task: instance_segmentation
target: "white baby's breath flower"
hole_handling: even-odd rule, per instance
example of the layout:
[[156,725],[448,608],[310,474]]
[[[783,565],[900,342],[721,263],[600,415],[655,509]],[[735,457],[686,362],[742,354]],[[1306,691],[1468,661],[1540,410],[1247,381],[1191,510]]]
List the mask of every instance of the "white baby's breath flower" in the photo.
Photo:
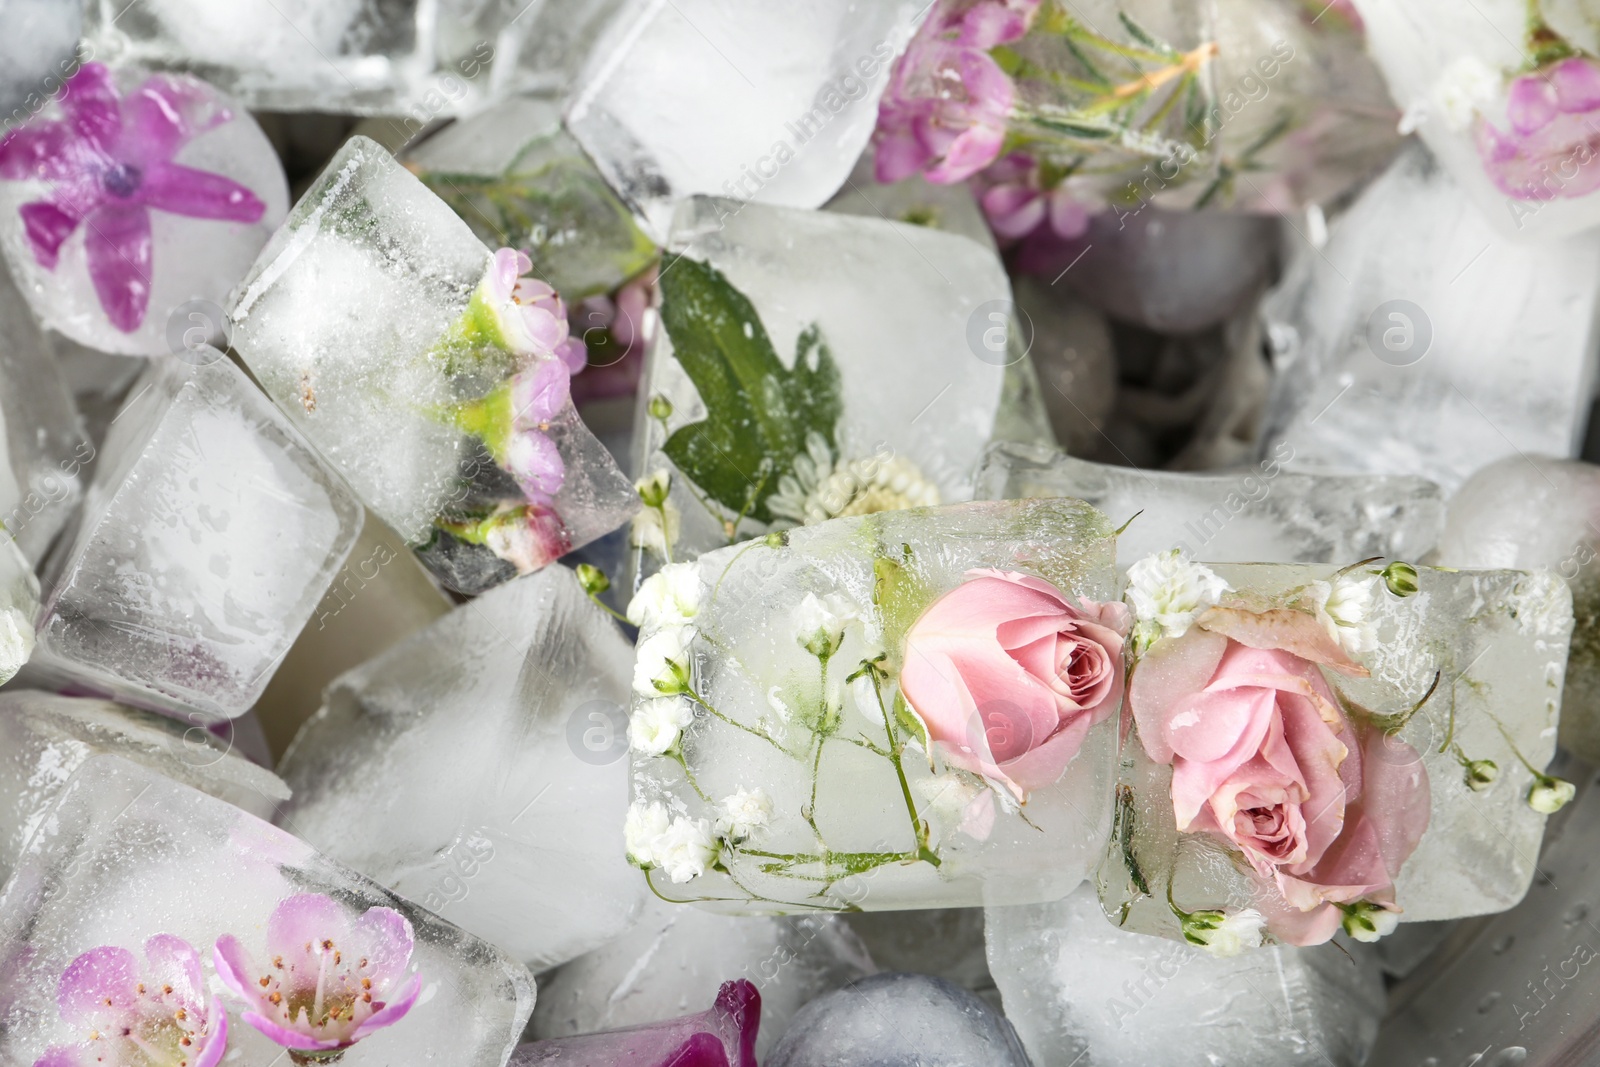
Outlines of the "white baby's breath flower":
[[1244,909],[1238,912],[1200,911],[1192,913],[1182,921],[1183,936],[1189,942],[1203,948],[1213,955],[1221,957],[1237,956],[1243,949],[1256,947],[1260,944],[1265,922],[1264,915],[1253,909]]
[[671,487],[671,473],[664,469],[659,469],[634,482],[634,487],[640,498],[647,508],[657,508],[665,502]]
[[1376,632],[1371,617],[1378,576],[1359,578],[1346,574],[1333,582],[1313,581],[1309,587],[1317,618],[1329,635],[1352,657],[1358,657],[1376,646]]
[[1453,132],[1462,132],[1470,126],[1476,114],[1492,103],[1501,91],[1503,80],[1502,76],[1476,56],[1467,55],[1458,58],[1443,69],[1431,88],[1430,101],[1444,125]]
[[646,550],[663,559],[670,558],[672,546],[676,544],[680,533],[681,519],[677,506],[670,501],[663,501],[659,507],[645,507],[632,517],[630,529],[630,542],[634,547]]
[[750,791],[740,788],[722,800],[715,830],[735,843],[744,840],[769,825],[773,805],[770,796],[759,788]]
[[794,458],[790,474],[785,474],[765,504],[780,522],[806,526],[838,517],[937,505],[940,501],[939,489],[909,460],[891,453],[849,461],[839,460],[823,436],[815,431],[808,433],[805,450]]
[[655,851],[656,842],[667,832],[670,824],[669,816],[664,806],[658,801],[647,805],[635,801],[629,808],[625,816],[624,833],[626,852],[630,863],[647,870],[658,863]]
[[687,628],[672,627],[652,633],[637,645],[633,683],[635,692],[644,697],[668,696],[686,692],[689,685],[689,658],[686,645],[693,632]]
[[0,611],[0,684],[4,684],[17,674],[30,658],[35,646],[35,632],[29,616],[19,609],[12,607]]
[[700,581],[697,567],[691,563],[668,564],[655,574],[646,579],[628,605],[626,618],[635,625],[648,630],[690,624],[698,612],[700,597]]
[[1531,786],[1527,794],[1526,801],[1533,810],[1543,814],[1552,814],[1558,811],[1574,798],[1576,791],[1574,784],[1566,780],[1540,774]]
[[678,743],[682,733],[693,721],[695,716],[694,706],[685,698],[679,696],[657,698],[644,701],[634,710],[629,723],[629,736],[631,748],[636,752],[652,756],[660,756],[672,750]]
[[669,827],[651,843],[650,849],[656,863],[667,875],[673,883],[681,884],[703,875],[717,857],[718,844],[709,821],[680,816],[674,819]]
[[831,593],[819,598],[813,593],[807,592],[795,612],[795,632],[798,643],[815,657],[825,658],[835,654],[842,643],[845,626],[860,618],[860,607],[846,597]]
[[1399,912],[1379,905],[1363,901],[1345,908],[1342,923],[1344,931],[1355,940],[1366,943],[1373,943],[1393,932],[1399,923]]
[[1205,566],[1188,560],[1176,548],[1143,558],[1129,568],[1127,598],[1142,626],[1153,631],[1150,636],[1178,637],[1185,633],[1201,612],[1218,603],[1222,593],[1230,589],[1228,583]]

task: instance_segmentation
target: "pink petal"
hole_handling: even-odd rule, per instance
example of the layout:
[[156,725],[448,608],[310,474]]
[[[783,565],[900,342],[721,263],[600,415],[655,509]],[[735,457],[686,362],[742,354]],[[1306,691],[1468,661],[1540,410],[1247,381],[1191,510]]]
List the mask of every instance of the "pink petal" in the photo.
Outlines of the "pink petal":
[[531,260],[523,253],[513,248],[500,248],[493,253],[490,270],[490,274],[497,297],[501,299],[507,299],[517,287],[519,276],[531,267]]
[[354,939],[369,962],[375,985],[384,986],[401,976],[409,965],[414,947],[414,935],[411,923],[396,910],[385,907],[371,907],[355,922]]
[[79,955],[64,970],[58,986],[57,1002],[63,1021],[93,1027],[100,1020],[124,1010],[135,998],[135,986],[139,979],[137,959],[128,950],[114,946],[101,946]]
[[559,359],[537,359],[532,366],[521,371],[514,377],[511,387],[511,398],[514,425],[519,429],[535,429],[553,420],[566,406],[570,398],[570,374]]
[[104,152],[109,152],[116,142],[122,126],[120,99],[108,68],[102,63],[86,63],[66,83],[60,101],[70,127],[80,138]]
[[151,224],[148,210],[141,206],[104,205],[86,218],[85,250],[89,273],[102,308],[113,325],[122,332],[133,332],[143,323],[150,295],[152,262]]
[[255,968],[252,960],[236,937],[232,935],[223,935],[213,945],[213,965],[219,979],[230,992],[247,1002],[254,1003],[260,1000],[259,987],[248,977]]
[[555,347],[555,355],[564,366],[569,376],[578,374],[587,368],[588,354],[587,346],[582,338],[570,336]]
[[85,1067],[82,1049],[63,1046],[51,1046],[44,1054],[34,1061],[33,1067]]
[[60,180],[78,169],[78,162],[71,150],[75,139],[65,122],[38,122],[15,130],[0,139],[0,178],[13,181],[33,179]]
[[403,989],[397,998],[387,1003],[379,1010],[358,1025],[349,1038],[350,1042],[358,1041],[376,1031],[397,1022],[407,1014],[419,996],[421,988],[421,974],[413,974],[410,981]]
[[1091,214],[1086,206],[1077,201],[1063,188],[1058,188],[1049,195],[1049,215],[1051,228],[1057,236],[1070,240],[1082,237],[1090,228]]
[[249,188],[222,175],[170,163],[156,163],[147,168],[134,198],[148,207],[190,217],[254,223],[264,215],[265,205]]
[[740,979],[722,983],[712,1009],[721,1022],[736,1029],[739,1036],[738,1047],[739,1062],[733,1067],[756,1067],[755,1048],[761,1013],[761,997],[756,986],[748,980]]
[[1005,131],[1003,127],[976,126],[957,137],[941,161],[927,171],[925,178],[937,184],[951,184],[965,180],[994,161],[1003,146]]
[[880,135],[876,142],[874,153],[875,179],[881,183],[898,182],[918,172],[931,159],[931,155],[908,129],[885,131],[880,117]]
[[1548,73],[1556,95],[1557,105],[1563,113],[1584,112],[1600,109],[1600,67],[1586,59],[1573,57],[1559,63]]
[[244,1022],[280,1046],[289,1049],[307,1051],[330,1051],[346,1046],[344,1041],[319,1039],[299,1030],[288,1028],[254,1011],[246,1011],[239,1016]]
[[197,1008],[203,1004],[205,987],[200,960],[197,952],[188,942],[174,935],[160,934],[148,939],[144,945],[144,952],[151,968],[151,978],[172,986],[186,1006]]
[[1227,636],[1240,644],[1259,650],[1279,650],[1314,664],[1320,664],[1354,677],[1366,677],[1370,672],[1350,658],[1312,613],[1291,609],[1273,609],[1257,612],[1228,607],[1212,607],[1201,615],[1195,623],[1202,629]]
[[212,1027],[212,1031],[208,1036],[193,1067],[216,1067],[221,1061],[227,1051],[228,1041],[228,1018],[225,1006],[220,999],[214,997],[211,1002],[210,1013],[207,1017],[207,1021]]
[[307,954],[309,946],[329,938],[338,943],[347,941],[350,919],[346,910],[324,893],[303,893],[287,898],[277,906],[268,921],[266,943],[268,957],[279,956],[299,958]]
[[1009,787],[1023,801],[1032,793],[1053,785],[1061,779],[1067,768],[1081,749],[1092,723],[1090,716],[1083,715],[1066,722],[1047,740],[1018,757],[999,765],[997,777]]
[[1021,185],[1002,184],[988,190],[980,201],[990,226],[997,236],[1008,239],[1020,238],[1031,232],[1043,222],[1046,216],[1046,206],[1043,198],[1037,191]]
[[80,220],[56,205],[45,201],[35,201],[21,205],[19,212],[23,220],[25,234],[39,264],[49,270],[54,270],[58,262],[60,247],[78,226]]
[[1513,80],[1508,96],[1507,114],[1514,130],[1519,133],[1527,134],[1548,124],[1558,112],[1555,88],[1541,75],[1526,75]]
[[1163,764],[1171,763],[1175,755],[1167,739],[1166,723],[1179,703],[1206,689],[1228,647],[1228,639],[1193,627],[1181,637],[1160,642],[1144,655],[1133,672],[1128,695],[1129,708],[1138,727],[1141,742],[1151,760]]
[[568,336],[568,328],[564,317],[559,317],[543,306],[524,304],[517,306],[517,310],[528,333],[534,343],[536,353],[554,353],[556,349]]
[[196,78],[158,73],[147,79],[123,101],[124,126],[117,146],[119,154],[126,160],[143,167],[172,160],[179,150],[197,134],[231,120],[233,116],[207,84]]
[[522,430],[513,434],[506,456],[507,468],[530,501],[547,504],[560,492],[566,473],[565,464],[555,443],[546,435],[536,430]]

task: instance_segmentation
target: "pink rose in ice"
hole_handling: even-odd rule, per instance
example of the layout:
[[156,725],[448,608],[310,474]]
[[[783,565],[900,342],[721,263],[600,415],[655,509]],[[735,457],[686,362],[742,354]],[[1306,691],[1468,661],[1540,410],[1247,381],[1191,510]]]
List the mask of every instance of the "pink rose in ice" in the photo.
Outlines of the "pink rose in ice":
[[1487,174],[1505,194],[1520,199],[1548,200],[1558,197],[1582,197],[1600,188],[1600,78],[1600,65],[1587,58],[1567,58],[1550,67],[1513,79],[1509,90],[1507,108],[1508,131],[1481,119],[1477,129],[1477,146]]
[[325,894],[300,894],[284,900],[267,922],[265,954],[255,958],[230,934],[217,939],[213,958],[218,976],[231,993],[246,1004],[242,1020],[290,1052],[292,1061],[307,1063],[345,1049],[377,1031],[401,1020],[415,1003],[421,987],[421,976],[409,970],[413,948],[413,930],[408,920],[393,908],[373,907],[357,918]]
[[97,947],[75,958],[61,976],[56,999],[62,1019],[83,1032],[83,1041],[73,1046],[54,1046],[35,1062],[33,1067],[216,1067],[227,1049],[227,1016],[219,999],[207,996],[198,955],[190,944],[172,935],[156,935],[144,943],[145,966],[128,950],[113,946]]
[[1259,878],[1259,908],[1277,938],[1299,946],[1324,942],[1341,926],[1341,905],[1391,903],[1394,876],[1419,841],[1429,819],[1429,785],[1420,756],[1405,743],[1348,719],[1318,664],[1356,674],[1361,671],[1329,640],[1311,613],[1282,610],[1255,614],[1228,608],[1212,608],[1183,636],[1156,643],[1134,671],[1128,702],[1145,751],[1154,762],[1172,765],[1172,807],[1178,831],[1216,835],[1241,852]]
[[1050,582],[1022,574],[987,569],[970,571],[963,583],[934,602],[908,631],[900,680],[901,694],[926,728],[930,740],[950,763],[1004,784],[1019,800],[1059,780],[1081,747],[1090,727],[1112,716],[1123,692],[1122,648],[1129,624],[1128,610],[1120,603],[1072,602]]

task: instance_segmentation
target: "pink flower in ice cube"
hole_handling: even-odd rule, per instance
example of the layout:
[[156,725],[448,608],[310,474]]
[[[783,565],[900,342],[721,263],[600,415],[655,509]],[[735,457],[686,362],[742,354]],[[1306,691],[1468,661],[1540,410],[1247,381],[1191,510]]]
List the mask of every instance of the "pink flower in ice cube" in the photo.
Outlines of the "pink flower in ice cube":
[[1488,176],[1505,194],[1522,200],[1582,197],[1600,188],[1600,65],[1589,59],[1573,57],[1513,80],[1508,93],[1507,114],[1510,129],[1503,131],[1488,120],[1480,120],[1477,130],[1477,146]]
[[134,953],[116,946],[101,946],[80,955],[67,966],[60,979],[57,1000],[62,1020],[84,1032],[84,1040],[76,1045],[51,1047],[32,1067],[216,1067],[227,1048],[227,1017],[221,1001],[206,997],[198,954],[185,940],[162,933],[144,943],[145,966],[142,970]]
[[413,948],[413,930],[408,920],[394,909],[373,906],[357,919],[324,894],[300,894],[283,901],[268,920],[265,957],[253,958],[232,934],[219,938],[214,947],[214,966],[223,984],[247,1005],[242,1020],[290,1052],[291,1059],[302,1064],[325,1060],[404,1017],[418,998],[421,976],[409,970]]
[[582,340],[570,337],[564,302],[549,283],[521,276],[532,268],[531,258],[512,248],[501,248],[494,253],[490,268],[481,284],[480,295],[493,312],[499,336],[495,340],[509,351],[522,356],[558,356],[570,374],[582,370],[586,356]]
[[253,223],[262,217],[266,205],[248,188],[222,175],[176,164],[171,160],[194,136],[233,119],[203,83],[191,78],[153,75],[125,98],[118,92],[105,65],[88,62],[66,82],[60,100],[63,120],[27,123],[0,139],[0,180],[44,180],[52,186],[49,194],[18,209],[36,261],[54,271],[62,244],[82,224],[85,228],[85,255],[91,279],[103,310],[116,329],[131,333],[143,323],[149,300],[153,257],[151,209],[197,218]]

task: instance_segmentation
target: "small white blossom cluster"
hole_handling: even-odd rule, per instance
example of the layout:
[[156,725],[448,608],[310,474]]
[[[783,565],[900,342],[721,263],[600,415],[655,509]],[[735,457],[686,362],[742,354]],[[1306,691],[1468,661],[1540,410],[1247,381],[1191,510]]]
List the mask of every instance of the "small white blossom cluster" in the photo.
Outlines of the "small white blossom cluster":
[[843,643],[844,632],[847,626],[861,617],[858,605],[840,594],[830,593],[820,598],[813,593],[807,592],[796,610],[794,615],[796,640],[806,651],[820,659],[831,657]]
[[[651,632],[637,646],[633,684],[636,694],[646,698],[676,698],[690,689],[690,660],[688,647],[694,636],[693,621],[699,610],[700,584],[697,570],[693,564],[670,564],[645,581],[628,606],[627,616],[630,621]],[[682,718],[682,711],[650,710],[645,705],[635,715],[648,711],[650,722],[663,723]]]
[[1329,635],[1354,659],[1376,647],[1376,630],[1371,618],[1379,577],[1374,575],[1359,579],[1353,575],[1342,575],[1332,582],[1314,581],[1309,586],[1317,618]]
[[667,470],[659,470],[635,482],[635,489],[645,505],[631,520],[630,541],[634,547],[646,550],[663,559],[669,559],[680,534],[681,518],[678,508],[668,497],[672,477]]
[[1222,594],[1231,588],[1228,583],[1205,566],[1186,559],[1179,550],[1173,549],[1137,560],[1128,570],[1129,585],[1126,597],[1138,621],[1136,635],[1141,645],[1147,646],[1159,638],[1183,636],[1202,612],[1218,603]]
[[661,869],[675,885],[703,876],[717,861],[725,842],[736,845],[757,834],[769,825],[773,807],[771,798],[761,789],[746,790],[741,788],[720,801],[715,821],[670,814],[661,802],[645,804],[636,801],[629,807],[624,824],[625,845],[629,862],[644,870]]
[[1260,946],[1265,917],[1255,909],[1244,909],[1233,913],[1218,911],[1198,911],[1190,914],[1182,920],[1182,930],[1185,940],[1202,948],[1211,954],[1220,957],[1236,956],[1245,949]]

